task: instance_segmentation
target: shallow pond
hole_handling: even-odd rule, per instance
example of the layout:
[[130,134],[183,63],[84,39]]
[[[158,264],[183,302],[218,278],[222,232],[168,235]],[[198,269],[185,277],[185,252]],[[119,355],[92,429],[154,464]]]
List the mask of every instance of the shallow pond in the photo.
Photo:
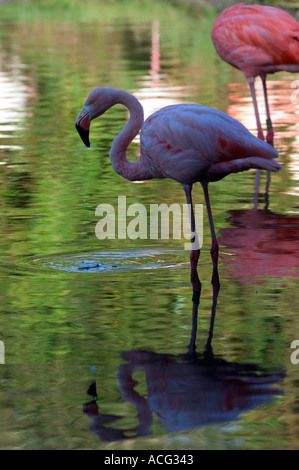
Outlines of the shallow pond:
[[[205,206],[203,210],[203,240],[198,273],[202,285],[195,354],[188,354],[192,323],[192,293],[189,268],[189,251],[184,249],[185,239],[115,238],[99,239],[94,231],[100,218],[95,211],[100,204],[110,204],[119,214],[119,196],[128,209],[133,204],[185,204],[185,197],[180,185],[168,180],[132,184],[115,174],[108,158],[110,144],[127,120],[127,111],[118,105],[92,124],[90,149],[84,149],[73,124],[90,90],[99,85],[128,90],[141,100],[146,115],[170,103],[191,102],[216,107],[238,119],[255,134],[255,121],[248,86],[242,74],[219,60],[209,36],[216,13],[194,11],[164,2],[83,2],[45,2],[17,2],[0,6],[0,159],[1,167],[0,279],[0,336],[3,362],[0,366],[0,449],[298,449],[299,364],[291,342],[299,340],[298,247],[299,230],[298,199],[299,101],[295,74],[279,73],[269,78],[269,93],[277,147],[284,169],[272,177],[267,210],[262,200],[266,175],[262,175],[259,210],[253,210],[254,171],[231,176],[211,186],[211,201],[220,250],[219,274],[220,286],[211,350],[208,346],[211,313],[217,294],[212,278],[209,226]],[[194,190],[195,203],[204,203],[200,184]],[[138,139],[130,146],[129,158],[138,157]],[[256,84],[261,109],[264,114],[261,83]]]

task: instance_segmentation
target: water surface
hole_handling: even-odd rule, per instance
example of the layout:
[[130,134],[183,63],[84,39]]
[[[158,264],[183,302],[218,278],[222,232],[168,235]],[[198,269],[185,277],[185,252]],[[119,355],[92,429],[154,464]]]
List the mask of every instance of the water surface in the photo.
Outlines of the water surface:
[[[99,240],[95,235],[97,205],[107,203],[117,207],[118,196],[125,196],[129,204],[185,203],[183,189],[173,181],[149,181],[139,184],[130,183],[114,173],[108,155],[113,137],[120,131],[129,115],[118,105],[92,124],[90,150],[84,149],[73,125],[89,91],[98,85],[125,89],[140,99],[146,115],[170,103],[192,102],[215,107],[235,117],[255,133],[255,121],[248,87],[243,75],[218,59],[209,36],[215,16],[214,12],[196,12],[165,2],[112,2],[85,2],[84,7],[76,2],[59,2],[57,9],[32,2],[1,5],[0,58],[0,200],[1,208],[0,267],[1,287],[0,338],[5,344],[5,364],[0,365],[1,449],[298,449],[298,365],[291,363],[291,341],[298,339],[298,244],[299,230],[298,199],[298,101],[292,85],[297,76],[283,73],[269,77],[270,104],[276,133],[275,142],[284,170],[272,176],[268,209],[263,205],[264,174],[258,210],[253,210],[254,171],[238,174],[211,185],[211,201],[221,252],[219,267],[220,288],[211,349],[206,347],[213,299],[212,270],[208,219],[204,208],[204,238],[198,273],[202,284],[195,355],[187,355],[192,325],[192,292],[189,269],[189,252],[183,249],[185,240],[115,239]],[[129,149],[130,159],[138,157],[138,138]],[[204,202],[200,185],[194,188],[195,203]],[[262,89],[259,83],[256,91],[263,111]]]

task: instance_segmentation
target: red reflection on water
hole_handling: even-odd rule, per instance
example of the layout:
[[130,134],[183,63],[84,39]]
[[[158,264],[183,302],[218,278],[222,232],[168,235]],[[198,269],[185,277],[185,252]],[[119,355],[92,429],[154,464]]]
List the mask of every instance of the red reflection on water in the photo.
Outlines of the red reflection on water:
[[231,250],[231,258],[223,258],[224,265],[229,266],[229,273],[234,276],[238,282],[260,284],[267,282],[265,279],[259,279],[259,277],[278,276],[278,277],[285,276],[299,277],[299,218],[286,215],[277,214],[267,210],[247,210],[231,211],[230,216],[227,220],[232,224],[232,227],[220,230],[219,244],[223,245]]

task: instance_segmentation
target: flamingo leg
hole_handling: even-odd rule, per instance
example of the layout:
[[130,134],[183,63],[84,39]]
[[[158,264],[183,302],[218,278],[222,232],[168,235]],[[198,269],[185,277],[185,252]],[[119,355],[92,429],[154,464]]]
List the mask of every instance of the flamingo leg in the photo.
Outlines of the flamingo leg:
[[[264,136],[261,124],[258,108],[256,95],[254,83],[255,79],[256,78],[252,77],[247,79],[249,85],[255,113],[256,121],[258,132],[258,137],[262,140],[264,140]],[[256,173],[255,185],[254,194],[254,205],[255,209],[257,208],[258,204],[258,197],[260,182],[261,170],[257,170]]]
[[267,129],[267,133],[266,140],[272,147],[274,143],[274,133],[272,125],[272,123],[270,115],[270,109],[269,105],[267,89],[266,82],[266,76],[264,75],[260,75],[262,81],[264,94],[266,112],[267,120],[266,118]]
[[[200,254],[200,249],[196,248],[191,250],[190,254],[191,274],[191,283],[193,287],[193,302],[199,304],[199,301],[201,289],[201,283],[198,277],[197,270],[198,261]],[[185,184],[183,186],[186,196],[187,203],[189,208],[189,212],[191,231],[191,242],[193,246],[196,246],[197,232],[196,234],[195,218],[194,214],[192,198],[191,194],[192,188],[192,184]]]
[[213,269],[213,273],[211,283],[213,287],[213,300],[211,314],[210,325],[208,339],[206,345],[206,349],[208,352],[211,348],[211,345],[213,336],[214,324],[215,323],[216,311],[218,296],[220,289],[220,284],[218,271],[218,267],[214,265]]
[[[274,146],[274,133],[272,125],[272,123],[270,115],[270,109],[269,105],[267,89],[266,82],[266,76],[264,75],[260,75],[262,81],[264,94],[266,113],[267,118],[266,122],[267,126],[267,134],[266,138],[267,142],[268,143],[272,146]],[[267,171],[267,177],[265,191],[265,202],[266,208],[268,207],[269,203],[269,198],[268,196],[271,179],[271,172]]]
[[211,209],[208,190],[208,183],[202,183],[203,188],[204,192],[205,200],[208,214],[210,229],[212,239],[211,252],[211,257],[213,262],[213,266],[216,267],[218,266],[218,258],[219,248],[215,232],[214,226]]
[[[190,342],[188,346],[188,350],[190,354],[194,353],[196,349],[195,342],[196,344],[197,325],[198,311],[200,299],[201,291],[201,283],[198,276],[197,269],[198,261],[200,254],[200,249],[196,248],[196,249],[191,250],[190,254],[191,276],[191,282],[193,289],[193,293],[192,300],[193,304],[192,313],[192,326]],[[196,232],[195,219],[192,198],[191,194],[192,188],[192,184],[187,184],[183,186],[186,196],[187,203],[189,208],[189,212],[191,231],[191,242],[195,247],[196,238],[198,237]]]
[[255,81],[254,77],[248,79],[248,83],[250,88],[251,95],[253,103],[256,120],[258,133],[258,138],[262,140],[264,140],[264,136],[261,124],[261,122],[258,109],[256,94],[255,90],[254,81]]

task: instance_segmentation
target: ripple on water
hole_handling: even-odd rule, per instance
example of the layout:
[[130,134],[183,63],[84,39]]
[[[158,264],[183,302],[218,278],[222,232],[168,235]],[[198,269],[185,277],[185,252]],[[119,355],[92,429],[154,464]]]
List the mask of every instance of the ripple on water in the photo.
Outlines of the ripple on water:
[[184,251],[168,250],[170,251],[154,250],[147,251],[110,252],[100,252],[89,254],[88,253],[47,258],[38,258],[33,260],[33,263],[36,267],[57,270],[80,273],[100,273],[110,271],[132,269],[146,269],[169,268],[177,268],[188,267],[189,263],[189,259]]

